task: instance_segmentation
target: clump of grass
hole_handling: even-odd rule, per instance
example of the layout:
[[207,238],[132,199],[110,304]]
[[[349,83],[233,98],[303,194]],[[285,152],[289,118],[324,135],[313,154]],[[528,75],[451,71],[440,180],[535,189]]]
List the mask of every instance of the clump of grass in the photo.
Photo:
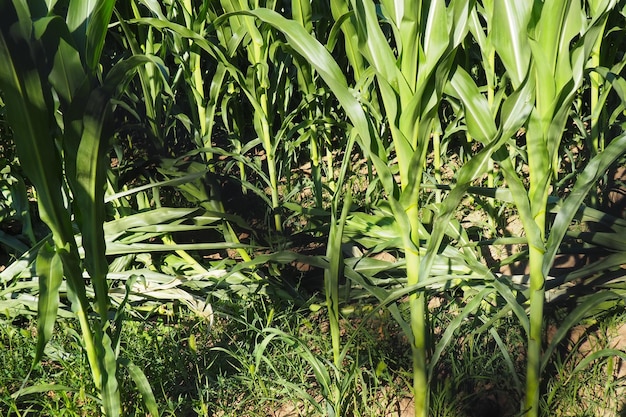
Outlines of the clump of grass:
[[57,324],[57,330],[47,346],[45,359],[31,370],[31,366],[35,357],[37,332],[36,322],[31,320],[20,320],[13,323],[0,321],[0,361],[3,365],[0,374],[0,415],[6,416],[43,415],[57,416],[62,409],[63,415],[72,416],[97,415],[100,409],[99,401],[93,395],[95,389],[90,380],[90,369],[86,358],[83,353],[75,321],[64,321]]
[[[548,415],[559,416],[621,416],[626,413],[626,366],[623,359],[612,355],[601,355],[609,349],[625,350],[626,344],[626,310],[621,306],[603,313],[600,317],[593,317],[572,328],[568,337],[561,344],[559,354],[553,356],[549,364],[551,375],[547,380],[542,406]],[[554,331],[554,316],[558,317],[558,312],[552,316],[552,323],[548,325],[547,335],[548,339]]]
[[[231,305],[216,315],[214,326],[188,315],[125,322],[121,347],[125,356],[143,370],[151,384],[162,415],[235,416],[325,416],[323,384],[314,372],[314,365],[326,366],[332,381],[342,393],[344,416],[404,416],[411,411],[411,360],[408,342],[393,318],[382,309],[367,322],[363,321],[371,307],[366,300],[342,310],[339,329],[343,346],[348,346],[339,375],[333,367],[329,324],[324,310],[295,309],[288,303],[274,303],[260,296],[251,307],[238,309]],[[483,323],[479,311],[459,328],[461,335],[446,348],[437,365],[431,385],[432,394],[431,415],[457,417],[488,416],[515,416],[521,399],[526,352],[524,330],[513,317],[503,317],[484,332],[478,332]],[[14,323],[0,322],[0,359],[4,365],[0,370],[0,416],[63,415],[72,416],[97,415],[100,403],[92,396],[95,392],[89,378],[89,365],[81,349],[75,321],[60,319],[43,361],[32,372],[26,385],[57,384],[42,393],[13,398],[27,376],[36,347],[36,323],[25,319]],[[616,333],[626,322],[624,309],[617,309],[586,323],[579,339],[569,338],[555,354],[549,365],[541,405],[542,414],[562,416],[620,415],[625,406],[619,403],[625,388],[622,364],[615,358],[600,357],[582,369],[575,369],[588,352],[614,346]],[[122,372],[120,378],[123,414],[130,416],[146,415],[129,376]],[[434,327],[444,328],[455,316],[454,302],[451,298],[432,310]],[[548,315],[545,328],[549,337],[552,322],[558,322],[563,310]],[[283,334],[264,344],[269,331]]]
[[[480,328],[482,323],[478,318],[466,322],[460,330],[461,336],[450,345],[437,367],[437,374],[434,381],[432,411],[434,415],[451,416],[511,416],[516,414],[522,396],[519,384],[519,380],[523,374],[525,354],[523,329],[513,318],[508,317],[495,324],[491,331],[477,333],[476,329]],[[495,341],[494,332],[500,340]]]

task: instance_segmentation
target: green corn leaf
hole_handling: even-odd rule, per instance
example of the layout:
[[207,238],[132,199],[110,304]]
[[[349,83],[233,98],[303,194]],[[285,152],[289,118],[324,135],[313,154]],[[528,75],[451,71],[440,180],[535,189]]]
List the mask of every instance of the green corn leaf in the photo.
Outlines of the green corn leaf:
[[[626,152],[626,133],[612,140],[603,152],[592,158],[578,178],[568,197],[563,202],[553,222],[549,237],[547,243],[547,251],[544,258],[543,269],[544,273],[547,274],[553,262],[559,248],[561,242],[567,232],[572,220],[579,210],[582,203],[587,196],[591,188],[595,186],[598,179],[605,174],[612,163]],[[606,246],[611,247],[610,243]]]
[[474,8],[474,4],[472,1],[460,0],[450,2],[446,2],[448,9],[448,30],[451,46],[456,49],[466,38],[469,31],[470,20],[471,18],[470,14]]
[[78,51],[62,38],[60,38],[57,53],[55,54],[53,70],[49,77],[50,83],[63,101],[65,106],[69,106],[72,102],[79,88],[86,86],[88,81],[86,75],[83,71]]
[[374,2],[370,0],[358,0],[352,2],[357,25],[357,37],[359,44],[359,49],[362,54],[367,60],[376,70],[380,76],[388,82],[393,90],[400,91],[409,89],[396,66],[396,58],[379,24]]
[[336,37],[339,30],[343,31],[345,49],[348,61],[354,73],[355,80],[360,80],[363,73],[366,69],[364,57],[359,51],[359,42],[355,25],[353,12],[349,11],[348,4],[348,0],[337,0],[330,2],[331,12],[335,23],[332,28],[328,40],[328,50],[333,52]]
[[401,266],[401,262],[391,262],[374,258],[366,257],[360,258],[350,258],[345,260],[346,264],[356,272],[363,274],[363,275],[372,277],[381,272],[393,270]]
[[[171,224],[161,224],[139,227],[135,227],[131,229],[127,229],[129,233],[147,233],[154,234],[152,233],[160,234],[189,231],[206,230],[215,229],[215,226],[186,225],[178,222]],[[224,219],[217,217],[211,219],[214,224]]]
[[210,147],[213,129],[216,117],[215,114],[219,102],[219,98],[224,86],[224,82],[226,78],[227,68],[220,61],[211,80],[209,91],[209,95],[207,104],[206,121],[207,126],[206,128],[205,137],[202,146],[205,147]]
[[502,61],[515,87],[519,86],[526,77],[530,63],[530,51],[528,43],[527,28],[531,18],[532,2],[527,1],[505,0],[497,0],[493,2],[493,18],[490,23],[494,26],[491,34],[493,44],[499,57]]
[[155,397],[149,382],[145,374],[137,365],[125,358],[120,358],[118,361],[120,364],[128,369],[129,374],[135,383],[142,397],[145,409],[152,416],[158,416],[159,412]]
[[222,0],[221,2],[222,6],[227,13],[232,14],[229,20],[236,20],[241,27],[247,32],[250,40],[256,45],[260,47],[263,45],[264,41],[263,36],[254,23],[254,19],[246,16],[236,14],[236,12],[247,11],[251,9],[247,1]]
[[562,277],[558,277],[548,288],[552,288],[565,282],[569,282],[594,276],[600,273],[618,268],[626,263],[626,253],[622,252],[618,252],[609,255],[597,261],[569,273]]
[[68,28],[77,38],[81,38],[83,42],[83,47],[79,50],[84,50],[86,44],[85,40],[86,36],[86,30],[89,18],[93,11],[98,0],[78,1],[74,0],[69,2],[67,15],[66,19]]
[[[581,206],[580,211],[581,221],[594,222],[606,227],[617,233],[626,233],[626,219],[616,217],[606,212],[592,208],[587,206]],[[558,199],[556,202],[558,203]]]
[[615,66],[618,68],[607,69],[609,68],[599,67],[593,68],[592,71],[596,72],[602,76],[608,82],[611,89],[617,93],[619,97],[623,104],[626,103],[626,80],[618,75],[620,70],[626,65],[626,61],[623,61],[619,64]]
[[166,208],[164,207],[123,217],[119,219],[109,221],[105,223],[104,228],[106,236],[114,236],[133,228],[161,224],[165,224],[178,220],[187,218],[194,213],[198,212],[198,209],[192,208]]
[[[148,26],[160,30],[166,29],[171,31],[177,35],[187,39],[193,40],[194,44],[211,55],[212,57],[217,58],[219,62],[229,62],[226,56],[217,46],[206,40],[203,36],[184,26],[168,20],[162,20],[154,18],[139,18],[128,21],[128,23],[135,23]],[[219,18],[226,20],[229,16],[224,16]],[[215,21],[215,25],[219,24],[222,21]]]
[[[154,182],[127,190],[118,192],[114,194],[105,197],[105,203],[108,203],[130,195],[137,194],[149,189],[168,186],[174,186],[195,180],[205,177],[209,170],[197,172],[194,172],[184,175],[179,176],[174,178],[156,182]],[[171,173],[175,173],[172,169]]]
[[0,243],[8,247],[17,252],[17,256],[20,256],[28,251],[29,247],[16,237],[10,235],[0,230]]
[[105,256],[104,232],[102,226],[105,220],[104,205],[104,183],[106,179],[106,164],[105,160],[106,142],[102,138],[104,129],[107,122],[110,110],[110,94],[123,85],[125,78],[129,78],[134,72],[138,66],[148,62],[155,62],[155,57],[133,57],[113,67],[107,77],[104,87],[93,90],[87,101],[82,122],[82,134],[76,150],[76,163],[68,165],[68,173],[72,175],[72,165],[75,170],[75,177],[70,176],[70,183],[73,187],[86,256],[86,267],[93,281],[98,305],[98,309],[104,320],[108,309],[108,303],[107,299],[108,287],[105,277],[108,269],[108,265]]
[[[81,268],[78,262],[79,258],[69,214],[63,203],[61,172],[61,165],[55,145],[49,136],[52,129],[51,99],[45,95],[47,85],[40,78],[38,69],[27,53],[15,50],[16,46],[8,43],[3,29],[9,29],[13,23],[0,24],[0,88],[4,92],[7,105],[7,116],[12,127],[21,164],[37,190],[38,204],[42,220],[50,227],[57,252],[62,259],[65,273],[70,283],[70,297],[75,312],[80,315],[86,312],[87,304]],[[4,19],[10,18],[11,10],[1,9],[0,16]],[[92,344],[89,334],[84,332],[86,345]],[[29,45],[27,39],[23,38],[25,45]],[[82,325],[89,327],[85,320]]]
[[125,87],[135,75],[136,71],[146,64],[153,64],[158,70],[155,74],[161,78],[164,92],[171,97],[175,96],[167,81],[169,77],[169,72],[163,61],[159,57],[152,55],[143,55],[134,55],[114,65],[108,73],[103,84],[103,89],[112,95],[116,95],[124,91]]
[[485,144],[490,142],[496,138],[497,130],[491,111],[490,107],[485,97],[479,92],[478,88],[472,78],[464,69],[457,67],[448,86],[450,89],[448,93],[460,99],[463,104],[465,112],[465,118],[468,131],[472,137],[480,141]]
[[535,85],[526,78],[518,88],[506,98],[502,104],[500,118],[501,139],[507,140],[512,137],[518,132],[520,128],[524,126],[532,111],[535,101]]
[[76,156],[76,183],[74,187],[74,195],[80,217],[78,218],[83,240],[83,246],[85,250],[85,266],[93,281],[100,314],[105,321],[108,308],[107,296],[108,286],[105,278],[108,270],[108,265],[105,255],[106,247],[104,237],[103,224],[105,219],[104,188],[106,174],[104,157],[106,141],[102,138],[103,130],[109,114],[109,96],[100,89],[95,89],[89,98],[83,119],[83,132]]
[[107,30],[113,11],[115,0],[70,0],[66,19],[67,25],[74,40],[76,46],[86,65],[90,72],[94,73],[97,69],[102,51]]
[[502,149],[494,154],[497,163],[499,163],[512,195],[515,205],[517,208],[530,244],[534,245],[538,248],[542,248],[544,244],[541,238],[541,231],[534,221],[530,203],[527,191],[522,181],[519,177],[506,151]]
[[117,380],[117,361],[115,353],[112,346],[112,342],[107,332],[103,331],[98,327],[96,327],[95,338],[95,351],[100,365],[101,377],[101,388],[102,406],[104,413],[107,417],[112,416],[116,417],[121,415],[121,404],[118,381]]
[[[423,50],[419,58],[418,85],[430,78],[430,74],[439,62],[450,46],[451,29],[453,25],[464,28],[466,21],[450,22],[445,0],[432,0],[427,2],[422,2],[422,11],[423,15],[420,20],[420,34]],[[467,4],[467,2],[452,1],[448,7],[452,9],[463,3]],[[406,42],[412,42],[408,38]]]
[[86,87],[88,80],[82,66],[80,53],[76,49],[72,38],[65,23],[61,17],[57,16],[51,16],[34,21],[33,25],[35,37],[46,45],[46,52],[51,54],[50,59],[53,59],[53,64],[48,79],[60,98],[63,106],[69,106],[81,87]]
[[59,289],[63,280],[63,266],[60,258],[56,253],[51,245],[47,243],[39,250],[36,263],[36,271],[39,278],[38,313],[37,336],[37,346],[33,366],[40,361],[44,353],[45,346],[51,337],[56,320],[59,303]]
[[163,13],[162,7],[160,2],[156,0],[141,0],[140,2],[148,8],[158,19],[163,20],[167,20],[167,18]]
[[[546,86],[550,84],[555,92],[559,92],[572,78],[572,69],[570,59],[570,43],[574,36],[579,35],[584,27],[584,12],[580,5],[580,0],[551,0],[544,3],[541,9],[541,14],[535,22],[531,35],[535,40],[531,42],[532,52],[536,53],[539,48],[542,52],[540,56],[535,57],[535,63],[540,59],[546,59],[542,64],[547,71],[538,73],[541,78],[540,85]],[[546,101],[552,99],[546,94]]]
[[300,23],[304,27],[307,32],[311,33],[313,29],[312,18],[312,13],[311,2],[307,0],[291,0],[292,10],[292,18]]
[[501,283],[502,279],[497,279],[492,282],[494,287],[498,292],[505,300],[507,304],[512,310],[517,317],[520,323],[527,334],[529,334],[530,328],[530,321],[528,316],[525,310],[517,299],[516,295],[511,288],[511,282],[502,282]]
[[187,244],[161,244],[139,243],[126,244],[115,242],[107,243],[106,250],[106,255],[119,255],[135,253],[154,252],[166,252],[180,250],[212,250],[235,249],[244,249],[253,248],[253,246],[239,243],[222,242]]
[[604,247],[612,251],[626,251],[626,237],[620,234],[609,232],[585,232],[571,233],[571,232],[567,234],[570,236],[592,244],[598,246]]
[[[46,88],[41,79],[36,65],[29,56],[29,51],[18,51],[26,47],[7,43],[8,39],[4,31],[19,23],[5,22],[12,12],[3,6],[0,11],[3,20],[0,26],[0,86],[5,96],[7,116],[13,130],[16,145],[22,167],[27,172],[38,193],[38,203],[42,219],[51,228],[56,245],[64,246],[67,236],[66,232],[71,229],[68,213],[56,195],[62,186],[60,165],[56,148],[52,140],[38,140],[38,138],[49,138],[52,115],[48,109],[52,108],[50,97],[45,95]],[[22,38],[23,42],[28,42],[27,38]],[[14,26],[14,30],[20,26]]]
[[[479,13],[476,8],[472,8],[470,12],[469,24],[469,31],[479,46],[480,51],[484,56],[488,56],[489,54],[494,48],[492,44],[492,36],[490,36],[493,32],[493,28],[490,34],[485,34],[479,17]],[[487,22],[492,22],[492,8],[486,8],[481,14]],[[485,68],[485,70],[489,72],[494,70],[491,68]],[[485,16],[488,12],[489,16]]]
[[30,249],[20,256],[20,258],[8,265],[0,274],[0,283],[6,286],[9,282],[23,274],[35,264],[37,254],[40,249],[52,237],[48,235],[48,236],[31,246]]

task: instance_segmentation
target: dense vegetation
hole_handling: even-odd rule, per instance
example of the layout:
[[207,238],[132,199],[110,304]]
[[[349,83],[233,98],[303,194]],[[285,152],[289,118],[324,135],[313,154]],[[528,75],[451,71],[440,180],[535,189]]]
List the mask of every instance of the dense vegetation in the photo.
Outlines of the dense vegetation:
[[[389,388],[406,392],[416,416],[487,414],[481,404],[494,385],[463,385],[481,362],[495,385],[504,374],[506,403],[493,413],[535,416],[556,408],[561,380],[544,377],[594,368],[608,380],[605,392],[620,393],[612,372],[626,353],[609,342],[572,363],[559,362],[574,327],[586,319],[601,328],[622,315],[626,272],[625,168],[626,160],[626,2],[614,0],[509,0],[151,1],[0,1],[0,245],[6,254],[0,274],[1,341],[15,370],[0,397],[8,414],[57,413],[32,397],[46,392],[66,413],[165,414],[262,413],[240,399],[283,399],[306,415],[379,415]],[[46,383],[51,363],[75,373],[53,385]],[[86,371],[93,385],[71,387]],[[142,350],[154,357],[146,363]]]

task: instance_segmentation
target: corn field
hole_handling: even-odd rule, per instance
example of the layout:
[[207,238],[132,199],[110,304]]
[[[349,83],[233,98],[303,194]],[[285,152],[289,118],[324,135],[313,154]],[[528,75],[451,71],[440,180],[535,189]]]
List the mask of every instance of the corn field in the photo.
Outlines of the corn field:
[[[37,348],[32,367],[44,360],[46,347],[60,318],[75,317],[103,416],[123,415],[119,375],[127,371],[142,399],[146,414],[161,415],[154,396],[155,386],[125,354],[121,328],[130,321],[183,309],[212,324],[222,302],[274,293],[297,300],[294,264],[320,273],[320,307],[329,326],[330,351],[320,353],[266,323],[258,335],[257,359],[274,343],[290,343],[306,359],[318,388],[314,401],[318,415],[357,415],[349,405],[350,370],[344,365],[354,346],[340,327],[346,306],[368,304],[364,320],[384,313],[392,317],[410,346],[411,374],[407,381],[416,417],[432,416],[431,387],[438,381],[437,363],[469,319],[481,321],[480,331],[489,333],[497,319],[513,317],[525,331],[524,373],[514,383],[519,394],[518,415],[539,416],[547,362],[574,325],[593,314],[624,304],[626,277],[626,1],[611,0],[133,0],[122,2],[110,0],[0,0],[0,226],[0,246],[6,255],[0,275],[0,311],[7,319],[35,316],[37,321]],[[435,329],[432,302],[452,295],[460,301],[447,328]],[[559,302],[573,305],[548,343],[545,337],[544,308]],[[626,352],[610,348],[596,355],[626,359]],[[574,268],[559,268],[566,259],[584,260]]]

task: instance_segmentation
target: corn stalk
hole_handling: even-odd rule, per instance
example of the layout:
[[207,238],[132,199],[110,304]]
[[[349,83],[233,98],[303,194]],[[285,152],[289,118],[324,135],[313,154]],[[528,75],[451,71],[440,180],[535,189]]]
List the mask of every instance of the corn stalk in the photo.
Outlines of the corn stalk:
[[[383,2],[382,11],[387,22],[396,28],[394,38],[390,41],[381,29],[375,3],[355,0],[350,5],[355,17],[355,25],[360,55],[374,71],[381,98],[381,108],[385,109],[400,175],[399,181],[395,180],[389,168],[391,163],[386,141],[373,124],[373,118],[365,113],[361,105],[349,90],[345,77],[340,68],[324,47],[299,25],[280,16],[272,11],[259,9],[250,13],[283,32],[292,48],[305,57],[333,91],[359,135],[361,147],[371,160],[382,183],[400,227],[407,266],[408,285],[413,286],[427,279],[429,270],[420,270],[420,240],[429,238],[420,220],[419,205],[419,188],[431,135],[447,77],[453,62],[454,52],[465,35],[467,18],[469,14],[468,2],[454,1],[447,4],[443,1],[421,2],[408,1],[397,5],[392,2]],[[414,293],[410,297],[411,320],[409,337],[412,343],[414,379],[413,386],[417,416],[428,416],[428,358],[431,349],[426,295]]]
[[529,266],[530,272],[528,350],[525,397],[522,411],[532,416],[538,416],[540,378],[542,354],[541,346],[546,277],[562,239],[547,239],[546,230],[548,223],[548,200],[559,165],[559,148],[571,107],[584,78],[584,70],[606,20],[608,11],[616,4],[611,1],[605,1],[590,18],[586,17],[580,1],[551,1],[519,2],[509,1],[493,2],[493,42],[497,53],[504,66],[514,89],[526,82],[532,84],[535,92],[534,105],[529,118],[525,135],[528,162],[529,184],[527,190],[511,161],[515,156],[500,149],[495,159],[502,169],[524,227],[529,247]]

